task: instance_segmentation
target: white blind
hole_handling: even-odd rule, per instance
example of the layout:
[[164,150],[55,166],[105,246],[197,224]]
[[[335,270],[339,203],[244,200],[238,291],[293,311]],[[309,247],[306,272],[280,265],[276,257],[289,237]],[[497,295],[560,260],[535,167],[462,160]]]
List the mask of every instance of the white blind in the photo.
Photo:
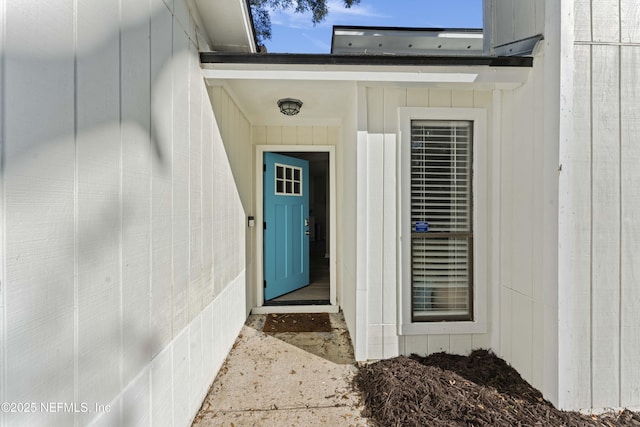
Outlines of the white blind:
[[[411,190],[413,319],[437,320],[470,319],[472,315],[471,297],[472,273],[472,135],[473,123],[469,121],[445,121],[413,120],[411,128]],[[429,231],[424,231],[425,222]],[[422,227],[415,227],[419,222]]]

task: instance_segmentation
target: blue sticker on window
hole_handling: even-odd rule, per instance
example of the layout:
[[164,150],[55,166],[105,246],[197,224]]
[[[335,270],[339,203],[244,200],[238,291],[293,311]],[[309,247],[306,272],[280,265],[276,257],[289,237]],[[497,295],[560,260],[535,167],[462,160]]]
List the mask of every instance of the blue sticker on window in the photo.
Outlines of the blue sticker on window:
[[429,231],[429,227],[428,222],[416,222],[415,227],[415,231],[418,233],[427,232]]

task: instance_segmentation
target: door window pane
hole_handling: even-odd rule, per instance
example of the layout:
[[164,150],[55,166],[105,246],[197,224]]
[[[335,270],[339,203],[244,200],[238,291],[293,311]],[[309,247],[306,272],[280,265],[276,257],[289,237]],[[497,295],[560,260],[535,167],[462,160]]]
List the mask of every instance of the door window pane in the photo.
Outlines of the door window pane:
[[275,194],[279,195],[298,196],[302,196],[302,169],[295,166],[276,164],[275,185]]

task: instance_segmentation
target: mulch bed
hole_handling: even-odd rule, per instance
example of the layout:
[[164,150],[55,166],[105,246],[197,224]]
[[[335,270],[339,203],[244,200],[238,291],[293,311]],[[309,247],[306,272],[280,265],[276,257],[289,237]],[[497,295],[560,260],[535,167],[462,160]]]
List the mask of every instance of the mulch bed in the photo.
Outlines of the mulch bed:
[[332,328],[329,315],[328,313],[288,313],[286,314],[271,314],[267,315],[263,328],[263,332],[268,333],[297,332],[331,332]]
[[486,350],[476,350],[466,357],[443,353],[439,353],[424,357],[414,355],[410,357],[402,356],[361,366],[353,382],[364,398],[364,415],[380,426],[565,426],[640,426],[640,414],[629,411],[618,412],[591,416],[578,413],[558,410],[503,360]]

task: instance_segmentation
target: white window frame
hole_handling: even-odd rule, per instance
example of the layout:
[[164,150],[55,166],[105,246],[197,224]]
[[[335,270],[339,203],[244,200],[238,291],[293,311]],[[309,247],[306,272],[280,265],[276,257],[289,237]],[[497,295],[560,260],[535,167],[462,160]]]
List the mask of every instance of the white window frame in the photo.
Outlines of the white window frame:
[[[304,196],[303,187],[303,177],[302,168],[295,166],[279,163],[274,163],[276,171],[274,173],[274,194],[280,196],[285,196],[300,197]],[[277,168],[279,167],[283,168],[283,172],[285,175],[283,178],[277,178]],[[292,192],[287,194],[286,189],[286,183],[289,182],[292,184]],[[283,192],[279,192],[277,188],[278,181],[281,181],[283,184]],[[289,169],[292,171],[292,176],[290,180],[286,178],[286,170]],[[298,171],[299,175],[299,180],[297,181],[295,180],[294,175],[294,171]],[[299,183],[299,190],[296,194],[295,189],[295,183]]]
[[[399,308],[400,316],[399,335],[451,334],[470,334],[487,333],[487,314],[488,310],[487,287],[488,240],[487,236],[488,222],[488,213],[487,126],[487,109],[473,108],[438,108],[404,107],[399,109],[400,156],[400,187],[398,192],[401,196],[400,205],[400,253]],[[474,319],[470,321],[448,321],[412,322],[411,294],[412,290],[411,273],[411,120],[464,121],[473,121],[473,162],[472,166],[473,174],[472,186],[473,198],[473,221],[474,227],[473,250],[473,295]]]

